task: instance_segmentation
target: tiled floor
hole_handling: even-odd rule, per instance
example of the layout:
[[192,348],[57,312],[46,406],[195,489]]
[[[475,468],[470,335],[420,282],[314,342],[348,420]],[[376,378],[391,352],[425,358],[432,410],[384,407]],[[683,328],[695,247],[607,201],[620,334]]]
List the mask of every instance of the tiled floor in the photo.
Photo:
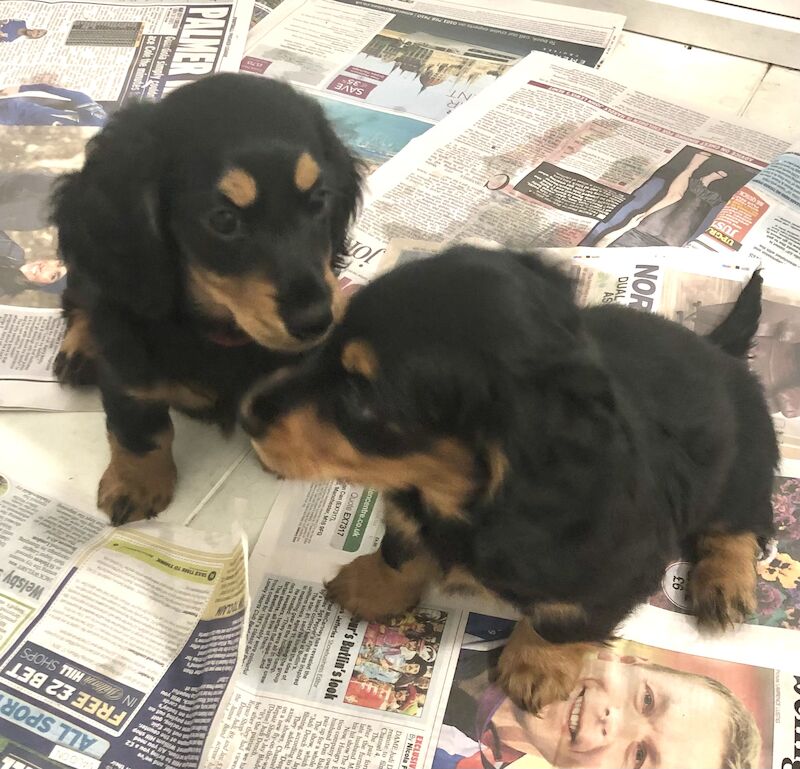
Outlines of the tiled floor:
[[784,124],[800,137],[800,71],[771,66],[764,63],[628,32],[624,32],[617,48],[604,66],[603,73],[631,82],[659,96],[714,107],[722,113],[744,115],[766,125]]

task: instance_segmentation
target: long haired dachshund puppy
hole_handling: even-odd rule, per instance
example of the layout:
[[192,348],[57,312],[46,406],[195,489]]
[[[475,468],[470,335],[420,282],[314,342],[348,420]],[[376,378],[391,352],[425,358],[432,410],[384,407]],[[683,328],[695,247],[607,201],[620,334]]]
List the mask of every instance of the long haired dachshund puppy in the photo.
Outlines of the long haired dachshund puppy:
[[79,384],[96,375],[106,414],[112,459],[99,484],[98,504],[116,524],[157,514],[170,502],[176,480],[169,409],[173,407],[228,428],[235,424],[241,394],[256,378],[292,360],[324,337],[344,308],[331,267],[334,259],[343,253],[349,225],[360,198],[360,167],[332,131],[319,106],[284,83],[246,75],[224,74],[179,89],[159,103],[141,103],[120,111],[89,144],[84,169],[64,178],[54,197],[54,218],[69,276],[63,304],[69,328],[55,366],[61,382]]
[[745,619],[754,608],[758,543],[772,532],[771,488],[778,455],[774,430],[759,384],[744,361],[760,315],[761,278],[756,272],[724,322],[707,339],[663,318],[620,306],[577,308],[570,279],[535,255],[461,248],[393,270],[359,292],[328,341],[290,374],[258,384],[243,402],[243,422],[265,467],[291,478],[341,479],[386,491],[386,532],[378,552],[355,559],[327,585],[331,599],[366,620],[397,614],[417,601],[429,580],[441,580],[454,587],[470,583],[514,604],[523,615],[499,661],[499,680],[515,702],[532,711],[570,692],[589,644],[607,642],[622,619],[657,587],[667,563],[683,550],[694,560],[690,597],[701,628],[723,628]]

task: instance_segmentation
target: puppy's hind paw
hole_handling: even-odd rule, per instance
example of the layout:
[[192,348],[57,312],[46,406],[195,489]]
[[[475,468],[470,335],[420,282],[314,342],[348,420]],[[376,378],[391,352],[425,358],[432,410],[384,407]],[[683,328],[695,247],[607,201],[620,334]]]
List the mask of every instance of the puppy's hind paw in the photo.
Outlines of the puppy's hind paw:
[[757,606],[756,594],[757,578],[754,558],[759,546],[754,535],[746,533],[733,535],[716,534],[703,537],[700,541],[700,559],[691,572],[688,589],[691,606],[700,630],[709,633],[717,633],[730,629],[746,620],[755,613]]
[[744,622],[755,613],[757,606],[755,591],[756,585],[755,570],[752,577],[748,574],[741,574],[732,579],[724,579],[711,575],[706,576],[697,566],[692,574],[690,589],[691,606],[700,630],[707,633],[712,634],[726,631]]

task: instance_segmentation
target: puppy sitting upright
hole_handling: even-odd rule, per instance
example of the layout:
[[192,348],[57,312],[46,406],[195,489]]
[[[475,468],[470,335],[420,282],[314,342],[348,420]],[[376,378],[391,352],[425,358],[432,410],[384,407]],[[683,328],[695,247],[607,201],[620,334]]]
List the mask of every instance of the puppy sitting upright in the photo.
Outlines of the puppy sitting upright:
[[500,659],[499,679],[516,703],[533,710],[569,694],[588,644],[606,641],[633,607],[656,589],[667,563],[683,549],[693,557],[692,602],[701,628],[722,628],[744,619],[754,609],[758,540],[772,533],[771,487],[778,456],[773,428],[760,387],[744,360],[760,314],[760,275],[754,274],[729,317],[706,339],[660,317],[616,305],[577,309],[570,280],[534,255],[462,248],[391,271],[355,295],[339,328],[293,375],[260,384],[244,401],[243,421],[265,466],[290,478],[339,479],[387,490],[386,532],[379,551],[346,565],[328,586],[331,598],[356,615],[370,619],[396,614],[416,602],[428,580],[472,581],[518,607],[522,617]]
[[357,164],[333,132],[317,104],[285,84],[252,76],[228,74],[211,77],[177,90],[158,104],[137,104],[118,113],[89,144],[84,169],[65,178],[56,192],[54,214],[69,280],[63,303],[69,327],[55,368],[62,383],[83,383],[96,370],[107,418],[112,459],[99,485],[98,504],[116,524],[157,514],[170,502],[176,478],[169,407],[230,427],[235,423],[241,394],[258,377],[294,359],[297,354],[320,341],[344,308],[331,265],[343,251],[348,227],[360,196],[360,176]]

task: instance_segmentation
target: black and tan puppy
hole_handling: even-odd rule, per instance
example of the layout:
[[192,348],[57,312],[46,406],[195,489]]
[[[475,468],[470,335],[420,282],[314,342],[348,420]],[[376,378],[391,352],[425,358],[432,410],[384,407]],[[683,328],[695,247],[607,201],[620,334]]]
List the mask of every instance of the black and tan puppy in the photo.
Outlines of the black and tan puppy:
[[368,620],[398,613],[416,602],[429,580],[476,585],[515,604],[523,615],[500,659],[499,679],[516,702],[532,710],[569,693],[588,644],[608,641],[620,621],[657,586],[667,563],[683,548],[693,557],[692,601],[700,626],[719,629],[744,619],[754,609],[758,542],[772,532],[771,487],[778,456],[773,428],[760,387],[744,360],[760,314],[760,275],[753,276],[729,317],[706,339],[657,316],[618,306],[577,309],[570,280],[534,255],[457,248],[442,255],[395,269],[354,295],[340,327],[292,374],[257,385],[244,402],[243,421],[265,466],[292,478],[339,479],[387,490],[386,532],[379,552],[355,559],[328,586],[331,599]]
[[360,169],[330,127],[318,105],[285,84],[248,75],[217,75],[180,89],[157,104],[138,104],[119,112],[89,144],[84,168],[62,180],[54,200],[54,219],[69,277],[63,304],[69,328],[55,367],[61,380],[75,385],[97,376],[107,417],[112,460],[99,485],[98,505],[117,523],[158,514],[171,500],[175,482],[170,406],[229,428],[235,423],[241,393],[259,376],[289,362],[323,338],[344,307],[331,266],[341,252],[360,194]]

